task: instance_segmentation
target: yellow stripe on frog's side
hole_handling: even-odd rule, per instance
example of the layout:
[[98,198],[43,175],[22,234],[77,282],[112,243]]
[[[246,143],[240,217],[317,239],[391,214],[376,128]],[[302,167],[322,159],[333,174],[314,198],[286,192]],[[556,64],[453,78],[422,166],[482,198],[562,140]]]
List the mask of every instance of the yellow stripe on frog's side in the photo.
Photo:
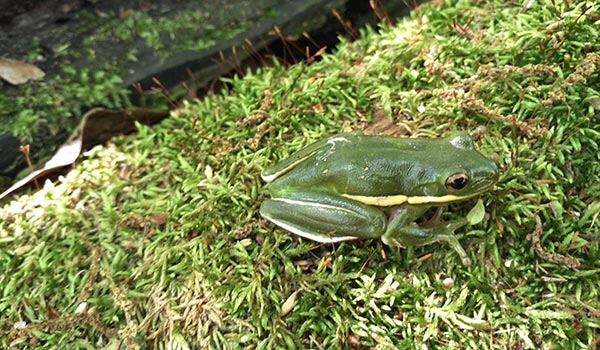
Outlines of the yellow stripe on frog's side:
[[387,206],[400,205],[405,203],[414,204],[448,203],[465,199],[475,196],[478,193],[464,196],[451,195],[435,196],[414,196],[410,197],[405,195],[379,196],[366,196],[358,195],[342,194],[344,197],[355,200],[364,204],[378,206]]

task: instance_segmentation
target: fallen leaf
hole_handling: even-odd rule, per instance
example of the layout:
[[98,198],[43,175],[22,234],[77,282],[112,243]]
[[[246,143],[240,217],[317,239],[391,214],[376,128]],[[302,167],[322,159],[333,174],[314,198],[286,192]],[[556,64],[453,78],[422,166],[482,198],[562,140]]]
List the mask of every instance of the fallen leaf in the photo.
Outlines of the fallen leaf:
[[27,63],[14,60],[10,59],[0,59],[0,77],[11,84],[16,85],[24,84],[30,80],[35,80],[43,77],[45,74],[43,71],[34,65]]
[[14,184],[0,195],[0,199],[1,199],[20,188],[24,186],[34,179],[57,169],[73,163],[79,155],[81,151],[81,138],[78,138],[61,146],[52,158],[48,161],[39,169],[33,171],[25,177]]
[[399,122],[395,122],[392,118],[388,117],[383,109],[376,109],[373,114],[372,121],[364,126],[363,133],[369,135],[377,135],[381,134],[385,135],[402,136],[408,136],[412,134],[411,130],[403,123]]
[[291,294],[285,301],[282,305],[280,315],[280,317],[284,317],[292,311],[296,304],[295,302],[298,294],[301,290],[302,289],[299,289]]
[[102,108],[94,108],[86,113],[83,117],[79,125],[71,135],[67,142],[60,147],[51,159],[14,184],[0,195],[1,199],[32,181],[42,176],[70,165],[76,161],[82,151],[105,142],[113,136],[121,134],[126,134],[135,130],[135,122],[139,122],[143,124],[150,124],[155,123],[164,118],[169,113],[162,111],[153,111],[145,109],[119,110],[110,110]]
[[153,213],[146,216],[146,218],[151,222],[157,225],[164,225],[167,221],[169,217],[169,215],[164,213]]
[[26,246],[21,246],[15,249],[14,254],[17,256],[21,256],[27,253],[33,249],[33,246],[29,245],[24,245]]

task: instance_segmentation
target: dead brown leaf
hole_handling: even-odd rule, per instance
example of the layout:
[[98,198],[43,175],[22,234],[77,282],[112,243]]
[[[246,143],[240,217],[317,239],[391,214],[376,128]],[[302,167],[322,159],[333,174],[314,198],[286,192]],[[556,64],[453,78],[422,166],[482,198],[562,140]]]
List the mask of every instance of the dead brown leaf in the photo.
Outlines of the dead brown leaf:
[[115,135],[126,134],[135,130],[135,122],[139,122],[143,124],[151,124],[157,122],[166,116],[168,112],[160,111],[153,111],[145,109],[119,110],[110,110],[102,108],[94,108],[84,115],[79,125],[74,131],[66,143],[60,147],[52,158],[22,179],[17,182],[4,192],[0,194],[0,199],[19,189],[35,179],[74,163],[82,151],[90,148],[95,145],[103,143]]
[[14,85],[18,85],[26,83],[30,80],[36,80],[43,77],[45,74],[43,71],[34,65],[27,63],[15,60],[9,59],[0,59],[0,77],[9,83]]
[[363,125],[363,133],[369,135],[380,135],[407,136],[412,134],[411,130],[403,123],[396,123],[392,118],[388,117],[383,109],[377,109],[373,114],[372,120],[370,123]]

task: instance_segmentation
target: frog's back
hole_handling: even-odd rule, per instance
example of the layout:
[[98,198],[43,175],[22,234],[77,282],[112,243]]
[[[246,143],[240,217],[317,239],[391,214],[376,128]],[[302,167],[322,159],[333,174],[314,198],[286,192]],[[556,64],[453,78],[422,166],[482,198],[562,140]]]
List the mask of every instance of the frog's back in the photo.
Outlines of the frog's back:
[[[367,135],[350,135],[345,142],[337,143],[335,151],[324,151],[320,162],[313,163],[314,171],[310,171],[310,177],[314,176],[317,182],[329,183],[331,187],[335,186],[338,191],[345,193],[369,193],[373,195],[389,195],[391,191],[399,193],[408,193],[415,185],[416,179],[426,173],[428,165],[422,161],[423,157],[427,153],[432,141],[436,144],[437,140],[413,139],[379,135],[375,136]],[[316,155],[317,161],[320,155]]]
[[[421,170],[417,169],[415,160],[423,155],[430,146],[423,141],[436,142],[438,140],[431,140],[400,138],[388,136],[375,136],[356,134],[339,134],[310,145],[263,173],[263,178],[270,175],[277,177],[277,182],[270,186],[271,188],[292,189],[300,189],[308,187],[325,191],[335,190],[349,193],[354,192],[368,191],[376,193],[379,187],[383,195],[388,192],[391,187],[400,192],[405,191],[413,186],[410,173]],[[288,171],[294,176],[287,176]]]

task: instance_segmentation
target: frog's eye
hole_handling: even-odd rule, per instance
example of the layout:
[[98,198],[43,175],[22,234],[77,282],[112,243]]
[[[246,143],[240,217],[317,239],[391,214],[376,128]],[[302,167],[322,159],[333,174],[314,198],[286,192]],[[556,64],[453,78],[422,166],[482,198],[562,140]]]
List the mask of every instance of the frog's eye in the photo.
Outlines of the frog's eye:
[[461,190],[467,186],[468,180],[468,176],[465,174],[456,174],[447,178],[445,183],[446,187],[449,191],[456,191]]

